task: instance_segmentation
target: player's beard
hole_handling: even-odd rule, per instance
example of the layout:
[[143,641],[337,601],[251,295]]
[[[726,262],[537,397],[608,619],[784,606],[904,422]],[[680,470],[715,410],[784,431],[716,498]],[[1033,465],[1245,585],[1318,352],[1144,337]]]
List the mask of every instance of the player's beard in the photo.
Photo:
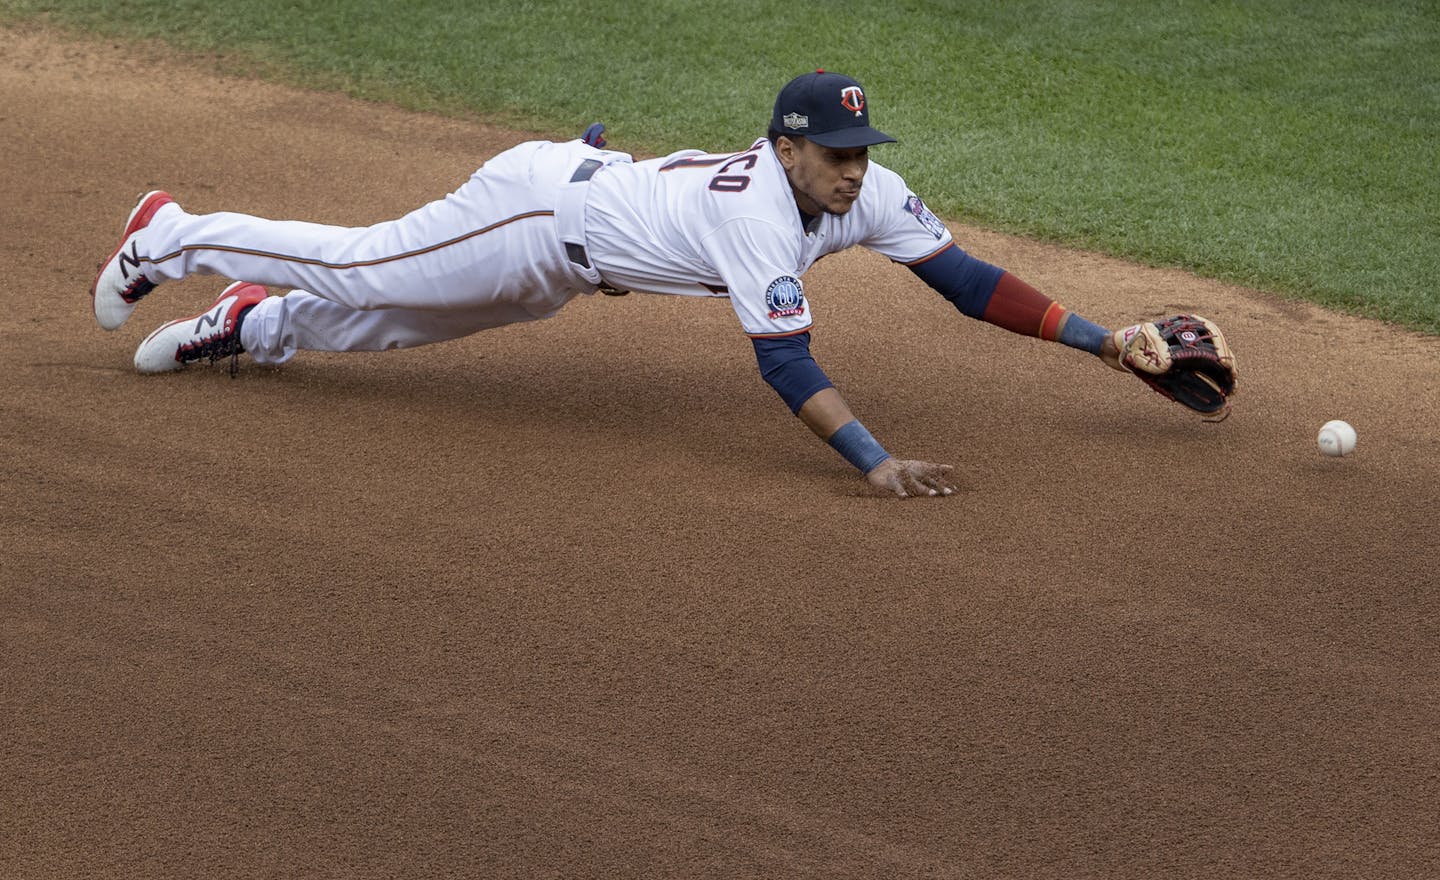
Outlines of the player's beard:
[[[840,216],[848,213],[858,201],[862,185],[856,185],[853,191],[853,198],[846,198],[841,194],[850,191],[838,188],[832,189],[826,194],[828,198],[822,198],[818,195],[795,186],[792,181],[792,187],[798,206],[807,213],[819,213]],[[802,201],[808,202],[819,208],[819,212],[808,211]]]
[[860,193],[860,187],[858,184],[853,191],[839,190],[835,192],[833,202],[839,206],[834,208],[829,204],[825,205],[826,213],[841,215],[848,213],[858,201]]

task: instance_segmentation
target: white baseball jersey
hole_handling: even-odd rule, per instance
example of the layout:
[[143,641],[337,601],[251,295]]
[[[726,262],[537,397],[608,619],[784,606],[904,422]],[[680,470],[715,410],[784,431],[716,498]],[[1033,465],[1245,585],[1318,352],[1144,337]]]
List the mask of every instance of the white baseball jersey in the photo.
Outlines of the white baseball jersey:
[[893,172],[871,161],[857,201],[845,215],[823,215],[805,230],[786,174],[769,141],[762,138],[744,152],[719,156],[691,150],[633,164],[611,163],[594,176],[586,204],[585,237],[590,257],[608,284],[622,289],[680,295],[728,295],[747,335],[780,336],[804,332],[814,320],[799,277],[821,257],[859,244],[903,264],[918,261],[949,245],[951,234]]
[[951,235],[895,173],[871,162],[857,203],[845,215],[823,215],[806,231],[785,174],[768,141],[762,139],[744,152],[718,156],[689,151],[643,162],[577,142],[527,142],[496,156],[453,193],[394,220],[356,228],[273,220],[233,213],[191,214],[172,203],[159,210],[139,238],[136,262],[153,282],[210,274],[291,290],[260,302],[242,325],[242,345],[259,363],[282,363],[300,350],[348,351],[405,348],[452,339],[487,328],[551,316],[576,295],[596,292],[597,277],[618,288],[654,293],[730,297],[745,332],[756,337],[799,334],[813,322],[800,277],[820,256],[860,244],[902,263],[915,262],[948,246]]

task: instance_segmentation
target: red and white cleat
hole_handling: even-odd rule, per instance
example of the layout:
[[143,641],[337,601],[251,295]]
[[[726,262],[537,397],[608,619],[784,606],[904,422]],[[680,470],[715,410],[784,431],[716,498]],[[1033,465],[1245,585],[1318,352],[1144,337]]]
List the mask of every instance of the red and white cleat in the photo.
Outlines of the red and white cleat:
[[115,330],[128,319],[138,301],[154,289],[155,283],[140,271],[143,250],[139,244],[140,235],[149,224],[159,209],[175,202],[167,192],[153,191],[142,196],[128,218],[120,244],[101,267],[91,288],[91,293],[96,321],[106,330]]
[[137,348],[134,358],[135,368],[142,373],[156,373],[178,370],[188,363],[207,359],[212,363],[218,359],[236,356],[244,351],[240,338],[241,322],[246,311],[266,299],[268,292],[264,286],[246,282],[235,282],[227,287],[207,310],[201,314],[169,322],[156,329]]

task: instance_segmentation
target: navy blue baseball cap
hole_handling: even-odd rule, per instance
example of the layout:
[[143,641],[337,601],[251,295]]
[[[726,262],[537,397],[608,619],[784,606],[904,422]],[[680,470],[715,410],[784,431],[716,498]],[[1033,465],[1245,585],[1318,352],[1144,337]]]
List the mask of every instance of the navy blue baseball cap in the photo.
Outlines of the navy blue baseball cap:
[[823,146],[837,148],[851,148],[896,141],[891,137],[871,127],[867,102],[860,84],[848,76],[819,70],[796,77],[782,89],[777,97],[770,127],[784,135],[802,136]]

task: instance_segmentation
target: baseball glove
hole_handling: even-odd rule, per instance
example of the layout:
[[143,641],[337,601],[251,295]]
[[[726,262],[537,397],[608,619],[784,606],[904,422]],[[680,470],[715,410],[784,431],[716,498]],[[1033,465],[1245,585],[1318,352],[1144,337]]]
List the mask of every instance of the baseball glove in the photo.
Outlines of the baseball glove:
[[603,136],[606,128],[603,123],[595,122],[590,125],[581,136],[581,140],[585,143],[598,149],[604,149],[607,145],[607,141]]
[[1236,387],[1235,358],[1220,329],[1209,320],[1199,316],[1182,314],[1121,329],[1114,334],[1121,364],[1157,392],[1203,415],[1226,418]]

